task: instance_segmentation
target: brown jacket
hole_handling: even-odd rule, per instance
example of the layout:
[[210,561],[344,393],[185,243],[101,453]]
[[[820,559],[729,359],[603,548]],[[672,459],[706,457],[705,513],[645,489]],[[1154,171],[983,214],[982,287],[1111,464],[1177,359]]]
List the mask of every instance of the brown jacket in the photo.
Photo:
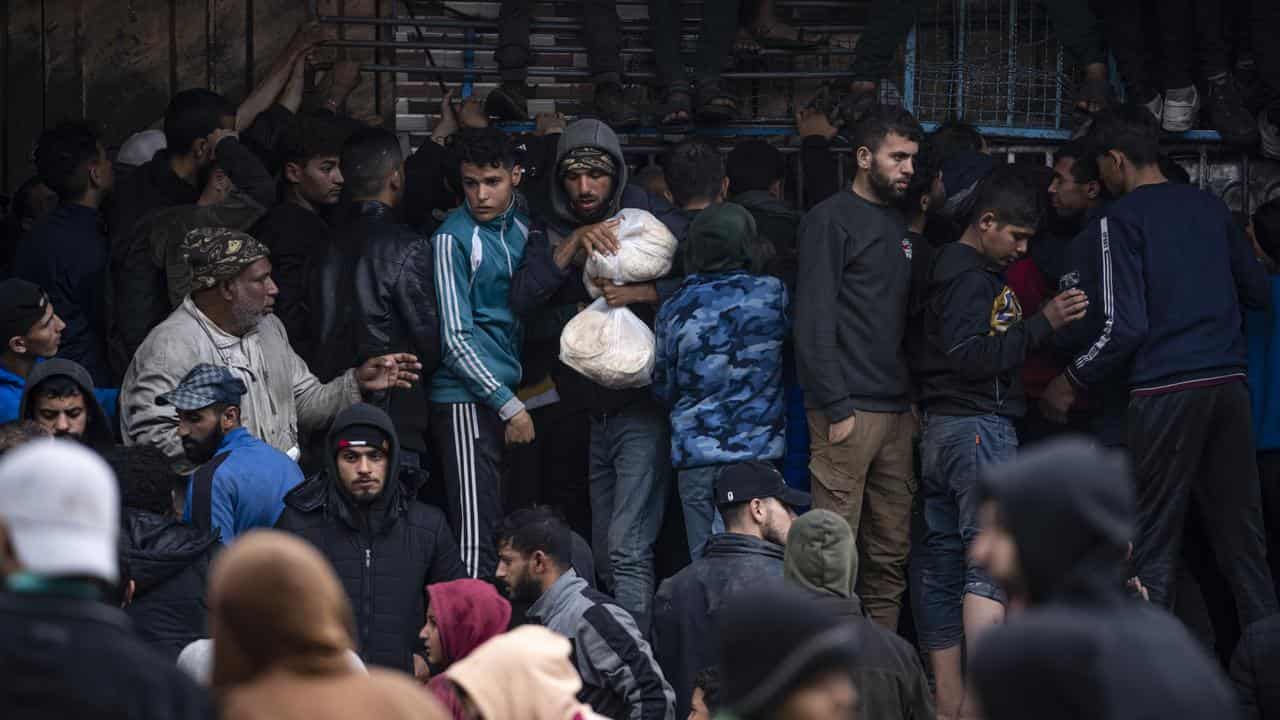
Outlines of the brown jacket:
[[214,642],[213,688],[220,694],[224,720],[319,720],[357,718],[368,720],[445,720],[445,712],[418,683],[399,673],[376,670],[367,675],[352,669],[346,655],[353,646],[353,619],[346,595],[328,562],[307,542],[277,530],[255,530],[241,536],[215,561],[209,592],[209,623]]

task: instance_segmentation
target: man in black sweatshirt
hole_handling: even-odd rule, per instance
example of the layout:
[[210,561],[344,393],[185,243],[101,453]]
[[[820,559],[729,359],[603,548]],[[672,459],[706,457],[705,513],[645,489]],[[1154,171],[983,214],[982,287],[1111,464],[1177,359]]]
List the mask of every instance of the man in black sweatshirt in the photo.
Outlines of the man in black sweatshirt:
[[917,121],[901,108],[881,108],[869,114],[855,129],[857,173],[852,187],[823,201],[806,215],[799,228],[799,268],[795,304],[795,347],[798,375],[805,394],[811,449],[810,464],[814,505],[843,515],[857,536],[862,560],[858,591],[871,618],[890,631],[897,628],[909,541],[909,518],[914,490],[911,443],[915,427],[910,410],[909,379],[903,348],[910,287],[912,249],[902,213],[893,205],[906,194],[923,134]]
[[921,446],[924,541],[913,556],[914,576],[922,580],[913,590],[918,635],[930,658],[937,684],[937,704],[940,717],[966,715],[961,653],[965,639],[1003,618],[1005,598],[999,587],[979,566],[965,563],[965,552],[978,532],[976,480],[990,466],[1012,459],[1019,443],[1013,422],[1026,412],[1020,369],[1029,352],[1044,343],[1056,329],[1084,315],[1088,300],[1080,290],[1069,290],[1048,301],[1042,311],[1025,319],[1016,295],[1005,282],[1004,268],[1027,252],[1027,243],[1040,224],[1043,191],[1026,182],[1026,174],[1014,166],[999,167],[978,185],[972,213],[960,240],[940,247],[932,265],[923,316],[923,344],[912,356],[923,418]]
[[1269,280],[1221,199],[1193,186],[1169,183],[1159,167],[1158,128],[1144,108],[1124,105],[1096,118],[1091,133],[1104,185],[1117,199],[1090,228],[1099,242],[1104,320],[1096,339],[1047,387],[1044,401],[1063,413],[1078,390],[1090,388],[1127,365],[1130,396],[1127,419],[1128,444],[1134,455],[1138,494],[1138,521],[1134,552],[1134,565],[1154,604],[1173,606],[1173,585],[1188,506],[1194,496],[1203,514],[1205,528],[1233,592],[1242,627],[1280,611],[1265,557],[1263,522],[1246,377],[1247,347],[1243,336],[1241,304],[1264,310],[1270,303]]

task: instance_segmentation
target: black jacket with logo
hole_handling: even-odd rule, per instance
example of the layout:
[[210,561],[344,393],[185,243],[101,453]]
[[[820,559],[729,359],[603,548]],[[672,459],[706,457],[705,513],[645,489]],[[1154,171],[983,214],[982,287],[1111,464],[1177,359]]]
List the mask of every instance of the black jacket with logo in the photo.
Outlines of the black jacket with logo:
[[910,380],[903,348],[910,292],[912,247],[902,213],[895,208],[873,204],[850,191],[841,191],[824,201],[804,216],[799,228],[798,281],[794,304],[794,333],[799,380],[806,393],[806,406],[820,410],[834,423],[849,417],[857,410],[877,412],[904,412],[910,404]]
[[1046,318],[1039,313],[1024,320],[1022,309],[1013,291],[1006,285],[1002,271],[971,246],[956,242],[939,248],[929,274],[921,325],[912,341],[913,374],[917,384],[921,409],[934,414],[966,416],[988,414],[1021,417],[1027,408],[1019,369],[1030,352],[1048,339],[1054,331]]
[[[299,485],[285,497],[285,508],[275,527],[301,536],[320,550],[334,567],[350,599],[355,617],[359,654],[366,663],[412,672],[412,653],[425,618],[425,585],[461,578],[466,575],[453,534],[442,511],[413,499],[421,477],[415,468],[399,469],[399,448],[392,425],[383,412],[366,404],[358,404],[338,414],[326,441],[326,470]],[[357,503],[339,484],[335,459],[337,433],[355,424],[378,428],[393,439],[386,470],[389,480],[379,497],[368,503]]]

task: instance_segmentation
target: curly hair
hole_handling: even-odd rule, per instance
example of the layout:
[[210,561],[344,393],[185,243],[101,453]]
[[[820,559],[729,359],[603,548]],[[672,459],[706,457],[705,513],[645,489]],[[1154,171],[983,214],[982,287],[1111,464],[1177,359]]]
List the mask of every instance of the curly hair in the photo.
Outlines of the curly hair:
[[168,458],[157,448],[150,446],[116,446],[105,452],[105,458],[117,477],[124,507],[166,515],[172,513],[172,491],[183,484],[183,479],[172,470]]

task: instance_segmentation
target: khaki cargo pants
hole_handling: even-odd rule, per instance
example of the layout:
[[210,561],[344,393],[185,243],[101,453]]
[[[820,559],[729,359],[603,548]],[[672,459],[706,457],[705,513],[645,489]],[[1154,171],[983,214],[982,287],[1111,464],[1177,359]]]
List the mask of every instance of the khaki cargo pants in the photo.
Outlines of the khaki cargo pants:
[[905,589],[912,505],[917,486],[913,471],[912,441],[917,424],[912,412],[888,413],[857,411],[853,432],[839,444],[833,445],[828,441],[829,420],[820,410],[807,410],[807,417],[811,438],[810,470],[814,507],[833,511],[845,518],[854,532],[859,553],[858,592],[871,620],[896,633],[902,597]]

